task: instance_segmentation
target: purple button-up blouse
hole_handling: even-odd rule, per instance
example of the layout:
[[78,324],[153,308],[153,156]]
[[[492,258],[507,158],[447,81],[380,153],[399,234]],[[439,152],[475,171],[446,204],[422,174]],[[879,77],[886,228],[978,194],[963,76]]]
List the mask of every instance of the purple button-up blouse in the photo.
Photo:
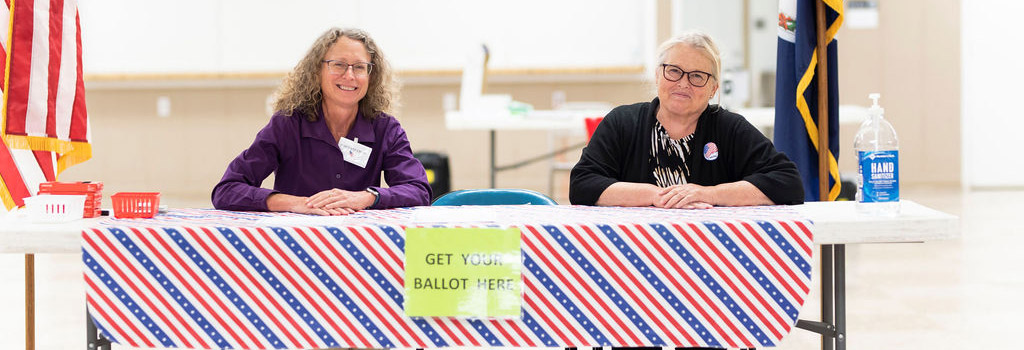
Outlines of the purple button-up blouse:
[[[370,122],[360,111],[347,137],[373,149],[365,168],[345,161],[342,152],[328,128],[321,111],[316,121],[310,122],[300,112],[288,117],[277,112],[257,135],[253,143],[230,163],[224,175],[212,191],[212,201],[215,208],[223,210],[254,211],[268,211],[266,200],[269,195],[277,192],[298,196],[309,196],[325,190],[336,188],[352,191],[363,191],[373,186],[379,193],[379,202],[372,208],[387,208],[428,205],[431,195],[424,168],[420,162],[413,157],[406,133],[394,117],[384,113]],[[259,187],[271,172],[276,172],[273,190]],[[382,171],[390,188],[380,188]]]

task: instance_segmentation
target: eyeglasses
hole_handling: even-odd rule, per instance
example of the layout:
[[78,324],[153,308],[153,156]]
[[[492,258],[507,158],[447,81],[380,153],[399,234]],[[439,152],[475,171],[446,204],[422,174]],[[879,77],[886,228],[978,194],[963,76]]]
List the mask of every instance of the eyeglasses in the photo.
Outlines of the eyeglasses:
[[327,72],[336,75],[342,75],[346,73],[351,66],[353,75],[361,77],[367,76],[371,73],[373,65],[372,63],[360,62],[350,64],[337,60],[323,60],[323,62],[327,64]]
[[677,82],[685,76],[690,84],[696,87],[704,87],[713,76],[709,73],[701,71],[692,71],[688,72],[675,65],[667,64],[661,64],[663,71],[663,75],[666,80],[673,82]]

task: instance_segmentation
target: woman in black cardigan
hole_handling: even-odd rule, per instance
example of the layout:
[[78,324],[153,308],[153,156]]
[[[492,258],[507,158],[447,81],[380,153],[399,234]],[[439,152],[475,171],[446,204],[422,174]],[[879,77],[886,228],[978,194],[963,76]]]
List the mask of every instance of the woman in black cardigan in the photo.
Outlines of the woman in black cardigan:
[[660,63],[656,70],[657,96],[653,101],[617,107],[603,119],[571,173],[570,184],[570,201],[574,204],[610,206],[653,206],[665,208],[709,208],[713,206],[734,206],[802,203],[804,196],[800,177],[796,167],[785,155],[777,151],[769,140],[741,116],[709,103],[718,88],[721,67],[718,50],[708,35],[700,33],[688,33],[663,43],[659,51]]

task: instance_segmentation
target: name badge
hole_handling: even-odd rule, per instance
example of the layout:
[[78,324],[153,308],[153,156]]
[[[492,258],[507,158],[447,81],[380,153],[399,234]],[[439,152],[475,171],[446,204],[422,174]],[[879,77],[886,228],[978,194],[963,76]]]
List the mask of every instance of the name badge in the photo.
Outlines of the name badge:
[[365,168],[372,150],[371,148],[358,143],[358,137],[354,141],[346,138],[341,138],[338,143],[338,145],[343,154],[343,159],[348,162],[363,168]]

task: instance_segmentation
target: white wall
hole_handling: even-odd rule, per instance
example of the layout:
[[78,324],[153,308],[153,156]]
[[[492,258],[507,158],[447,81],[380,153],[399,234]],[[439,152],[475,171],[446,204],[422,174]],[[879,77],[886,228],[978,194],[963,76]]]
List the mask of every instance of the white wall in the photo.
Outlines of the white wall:
[[744,49],[743,44],[743,2],[739,0],[723,0],[713,1],[691,0],[675,0],[673,5],[672,35],[677,35],[689,30],[699,30],[705,32],[713,38],[718,46],[723,64],[722,71],[738,68],[743,68]]
[[634,66],[644,64],[649,50],[649,28],[654,21],[649,1],[585,0],[507,0],[485,1],[459,0],[300,0],[283,2],[274,0],[193,0],[161,1],[139,0],[87,0],[79,4],[83,33],[83,65],[86,74],[147,73],[257,72],[281,72],[290,70],[317,36],[329,27],[360,27],[373,35],[397,69],[460,69],[469,46],[483,42],[491,48],[491,68],[540,68]]
[[[962,97],[963,180],[964,187],[1015,187],[1024,186],[1024,157],[1019,156],[1022,150],[1021,135],[1024,130],[1024,114],[1020,104],[1022,92],[1021,85],[1024,81],[1024,67],[1020,64],[1024,51],[1021,45],[1019,30],[1019,14],[1024,12],[1024,3],[1013,1],[985,0],[961,1],[962,79],[961,91]],[[947,152],[957,152],[954,148]]]
[[[760,107],[773,105],[772,92],[761,91],[762,74],[771,73],[765,77],[774,91],[774,73],[776,69],[777,31],[778,2],[770,1],[719,0],[715,1],[693,0],[673,0],[672,34],[676,35],[689,30],[701,30],[712,36],[719,47],[723,63],[723,71],[745,71],[747,80],[736,83],[746,85],[747,106]],[[748,13],[749,47],[744,48],[744,34],[743,11],[746,4]],[[749,50],[749,67],[744,67],[744,50]]]

